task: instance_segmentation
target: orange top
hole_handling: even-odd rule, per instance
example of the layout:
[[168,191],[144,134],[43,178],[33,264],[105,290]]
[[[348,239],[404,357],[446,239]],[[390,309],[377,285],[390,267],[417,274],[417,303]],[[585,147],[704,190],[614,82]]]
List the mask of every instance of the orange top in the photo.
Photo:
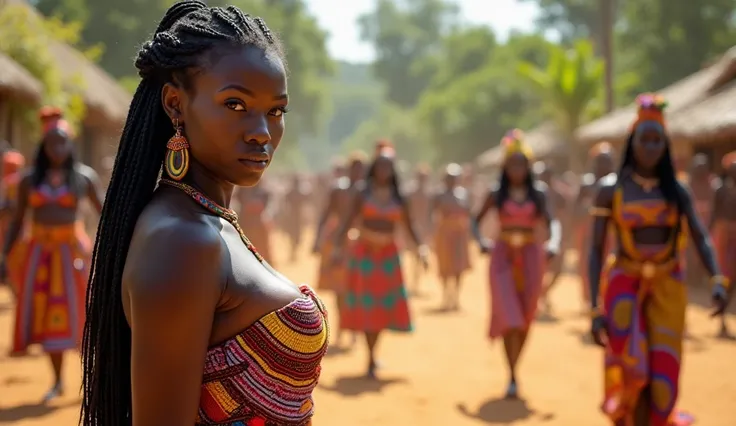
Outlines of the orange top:
[[76,195],[72,193],[67,185],[64,185],[58,188],[53,188],[46,184],[43,184],[31,191],[29,198],[29,205],[33,208],[37,208],[47,204],[56,204],[62,207],[71,208],[75,207],[77,203],[77,199]]

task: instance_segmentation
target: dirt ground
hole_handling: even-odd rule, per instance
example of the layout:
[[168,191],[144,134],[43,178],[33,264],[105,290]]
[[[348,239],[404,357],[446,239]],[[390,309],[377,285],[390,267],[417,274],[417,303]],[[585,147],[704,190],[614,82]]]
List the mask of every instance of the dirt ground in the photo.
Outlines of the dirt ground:
[[[332,351],[324,363],[322,377],[316,395],[315,426],[407,426],[411,425],[440,426],[452,425],[585,426],[607,425],[597,409],[601,392],[601,352],[585,339],[588,322],[580,313],[578,280],[566,275],[553,295],[555,318],[540,319],[535,326],[521,364],[520,387],[524,401],[504,401],[502,397],[507,378],[500,343],[492,344],[486,339],[488,315],[487,259],[477,255],[472,273],[467,277],[462,299],[463,311],[457,314],[439,314],[432,309],[439,304],[438,285],[431,272],[422,281],[424,296],[411,299],[416,331],[413,335],[385,335],[379,349],[382,361],[381,380],[374,382],[361,378],[367,363],[362,340],[349,352]],[[714,339],[717,324],[707,316],[707,310],[696,302],[706,301],[706,294],[691,291],[693,302],[688,317],[689,338],[687,342],[680,405],[697,416],[699,426],[733,426],[736,422],[736,342]],[[71,355],[66,366],[67,394],[47,407],[36,404],[50,385],[50,372],[45,358],[38,356],[19,359],[7,359],[13,311],[9,293],[0,290],[0,398],[0,425],[53,426],[76,425],[78,416],[79,363],[77,355]],[[318,260],[310,255],[304,246],[298,263],[288,265],[286,251],[276,251],[279,269],[296,282],[313,281]],[[730,325],[736,330],[736,319],[729,317]],[[327,304],[333,307],[333,299],[325,294]],[[287,247],[279,236],[277,247]],[[410,273],[413,263],[410,258],[406,263]]]

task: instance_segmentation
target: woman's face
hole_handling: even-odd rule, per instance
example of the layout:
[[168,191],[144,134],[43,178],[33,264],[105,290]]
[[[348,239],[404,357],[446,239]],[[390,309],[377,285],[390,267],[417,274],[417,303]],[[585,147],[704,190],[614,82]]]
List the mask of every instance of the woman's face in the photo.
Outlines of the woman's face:
[[632,146],[634,159],[639,166],[646,169],[653,169],[658,164],[665,152],[667,143],[663,132],[655,126],[649,126],[645,124],[645,128],[639,129],[635,132]]
[[192,74],[192,87],[187,91],[169,84],[164,87],[163,96],[164,106],[172,120],[177,118],[189,142],[192,158],[214,176],[229,183],[241,186],[255,186],[273,158],[274,154],[282,139],[285,127],[284,116],[288,102],[285,68],[280,58],[259,48],[247,46],[212,52],[210,63],[199,72]]
[[517,153],[510,156],[506,161],[505,170],[509,180],[513,184],[522,184],[526,180],[529,173],[529,163],[527,158],[523,154]]
[[386,184],[393,177],[394,171],[393,159],[383,156],[379,156],[376,160],[375,164],[374,173],[374,177],[377,183]]
[[356,161],[351,163],[349,173],[349,177],[351,181],[356,181],[364,179],[365,175],[365,167],[364,162]]
[[43,142],[43,148],[52,166],[55,167],[61,166],[67,160],[71,154],[72,144],[65,132],[59,129],[50,130],[44,137]]
[[608,152],[604,152],[597,155],[594,159],[593,168],[593,172],[596,176],[601,177],[605,176],[615,171],[615,167],[612,154]]

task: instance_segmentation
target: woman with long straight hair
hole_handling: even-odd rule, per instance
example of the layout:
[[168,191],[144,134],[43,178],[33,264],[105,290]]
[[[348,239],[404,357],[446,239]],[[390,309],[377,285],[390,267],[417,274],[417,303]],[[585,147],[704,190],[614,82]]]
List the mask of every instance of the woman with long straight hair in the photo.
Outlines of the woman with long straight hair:
[[[548,199],[546,184],[536,180],[532,171],[533,153],[524,140],[524,133],[517,129],[509,132],[501,142],[505,150],[503,167],[499,181],[489,193],[473,222],[473,231],[482,251],[491,253],[490,273],[491,311],[489,336],[493,340],[502,337],[510,376],[505,397],[514,398],[518,397],[517,365],[526,343],[530,328],[535,316],[539,298],[541,294],[547,259],[558,254],[561,240],[561,229],[558,220],[553,217]],[[494,243],[481,236],[479,225],[488,212],[495,208],[498,212],[500,233]],[[540,232],[540,225],[547,227],[546,232]],[[543,235],[549,237],[545,242]]]

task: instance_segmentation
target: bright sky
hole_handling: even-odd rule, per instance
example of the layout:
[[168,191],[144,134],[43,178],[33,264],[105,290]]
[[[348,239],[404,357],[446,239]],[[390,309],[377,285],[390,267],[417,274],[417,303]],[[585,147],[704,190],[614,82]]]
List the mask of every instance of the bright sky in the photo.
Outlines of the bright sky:
[[[305,0],[308,6],[323,28],[329,32],[328,48],[333,57],[344,60],[355,62],[367,62],[373,58],[373,52],[370,46],[360,41],[356,20],[361,14],[371,11],[375,0]],[[502,38],[511,30],[516,29],[526,31],[532,28],[534,19],[537,14],[537,7],[530,3],[517,0],[454,0],[460,6],[463,20],[473,23],[490,25]]]

